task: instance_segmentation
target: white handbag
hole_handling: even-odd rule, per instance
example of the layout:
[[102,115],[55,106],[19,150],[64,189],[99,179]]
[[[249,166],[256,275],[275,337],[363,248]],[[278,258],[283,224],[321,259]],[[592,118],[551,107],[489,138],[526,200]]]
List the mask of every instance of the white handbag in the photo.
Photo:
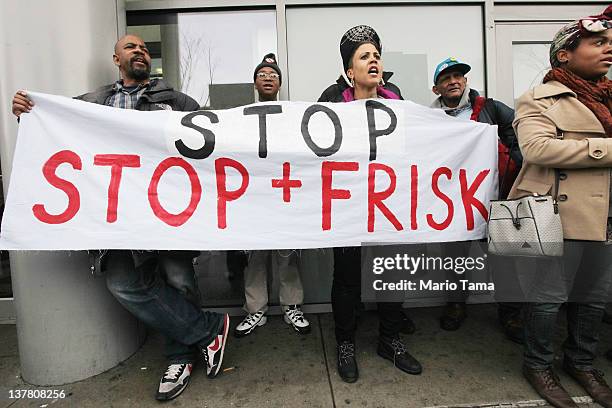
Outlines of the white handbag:
[[507,256],[546,257],[558,257],[563,255],[563,231],[557,201],[559,178],[558,171],[555,171],[555,196],[547,195],[533,195],[511,200],[499,200],[491,201],[489,210],[488,231],[488,251],[493,254]]

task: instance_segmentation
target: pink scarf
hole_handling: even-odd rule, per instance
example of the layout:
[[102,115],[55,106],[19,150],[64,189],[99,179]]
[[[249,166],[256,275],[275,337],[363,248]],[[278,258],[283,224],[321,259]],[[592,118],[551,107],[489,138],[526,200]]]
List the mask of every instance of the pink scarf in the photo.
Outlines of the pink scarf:
[[[377,95],[384,99],[394,99],[399,100],[400,98],[398,95],[391,91],[386,89],[381,86],[377,86]],[[350,102],[355,100],[354,95],[354,88],[348,86],[342,93],[342,95],[344,102]]]

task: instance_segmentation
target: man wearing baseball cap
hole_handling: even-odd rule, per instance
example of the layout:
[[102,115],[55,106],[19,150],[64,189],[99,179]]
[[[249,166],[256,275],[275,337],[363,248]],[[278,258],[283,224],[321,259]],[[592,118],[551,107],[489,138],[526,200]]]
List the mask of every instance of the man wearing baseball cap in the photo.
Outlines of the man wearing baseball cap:
[[[480,96],[478,92],[468,86],[466,75],[471,69],[470,65],[464,63],[453,57],[448,57],[436,66],[433,77],[434,84],[432,90],[439,97],[432,103],[431,108],[443,109],[448,115],[461,119],[478,121],[498,126],[499,181],[499,199],[506,197],[522,163],[522,157],[512,125],[514,114],[513,109],[498,101]],[[458,330],[467,315],[465,301],[470,293],[459,290],[447,293],[448,303],[440,319],[440,327],[446,330]],[[520,319],[520,303],[498,303],[498,318],[508,338],[516,342],[522,342],[522,323]],[[443,250],[446,256],[457,257],[468,257],[472,241],[448,242],[443,245]],[[493,256],[489,256],[489,262],[493,267],[494,276],[499,276],[501,264]],[[513,293],[515,281],[511,279],[498,289]],[[458,282],[459,275],[451,271],[448,277]],[[514,271],[508,271],[505,275],[515,276]],[[506,263],[505,267],[511,266]],[[499,274],[495,273],[496,268]]]
[[[444,109],[449,115],[469,119],[469,114],[472,110],[472,105],[469,100],[469,94],[470,90],[467,86],[467,78],[464,76],[472,69],[469,65],[461,62],[452,56],[437,64],[433,77],[434,83],[432,90],[438,97],[431,107]],[[463,92],[467,89],[468,92]]]

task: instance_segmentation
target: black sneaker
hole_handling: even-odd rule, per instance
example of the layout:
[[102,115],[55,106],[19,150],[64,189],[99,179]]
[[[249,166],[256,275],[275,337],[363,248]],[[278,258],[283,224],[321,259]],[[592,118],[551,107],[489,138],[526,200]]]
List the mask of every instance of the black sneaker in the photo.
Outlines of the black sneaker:
[[206,346],[201,346],[199,347],[207,366],[207,375],[210,379],[216,377],[220,370],[223,358],[224,351],[228,335],[228,332],[230,323],[228,314],[223,314],[223,325],[220,330],[211,343]]
[[343,381],[349,383],[353,383],[357,381],[359,376],[358,368],[355,356],[355,344],[349,341],[345,341],[337,345],[337,364],[338,372]]
[[183,364],[170,364],[160,381],[159,387],[155,398],[160,401],[165,401],[173,399],[179,395],[187,386],[189,382],[191,373],[193,366],[190,362]]
[[399,337],[393,338],[384,336],[380,336],[377,351],[378,355],[393,362],[396,367],[407,373],[415,375],[421,374],[422,370],[422,366],[413,356],[408,353],[405,346]]

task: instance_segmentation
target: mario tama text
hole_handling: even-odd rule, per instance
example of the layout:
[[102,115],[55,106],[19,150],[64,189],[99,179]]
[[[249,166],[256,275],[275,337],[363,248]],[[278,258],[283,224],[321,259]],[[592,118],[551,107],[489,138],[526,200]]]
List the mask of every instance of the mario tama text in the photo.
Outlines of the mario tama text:
[[[465,291],[487,291],[494,290],[494,282],[475,282],[464,278],[451,280],[446,279],[442,281],[431,278],[426,280],[424,275],[428,272],[444,271],[446,273],[453,273],[461,277],[467,272],[484,270],[486,266],[486,254],[476,257],[427,256],[423,253],[416,256],[406,253],[398,253],[393,256],[378,256],[373,258],[371,271],[375,277],[371,284],[374,291],[426,291],[443,292],[460,290]],[[415,280],[399,279],[407,274],[414,275],[420,272],[423,277]],[[382,278],[385,273],[392,278],[388,279]]]
[[399,281],[391,282],[387,282],[382,279],[375,279],[372,284],[373,291],[429,291],[440,292],[455,291],[459,290],[464,291],[493,291],[495,287],[493,282],[472,282],[466,279],[460,279],[456,282],[446,280],[443,282],[436,281],[432,279],[425,280],[419,279],[415,281],[403,279]]
[[488,280],[487,255],[482,253],[465,256],[455,256],[437,255],[431,250],[429,254],[425,245],[414,244],[412,245],[372,246],[362,247],[364,261],[362,269],[362,297],[364,301],[402,301],[410,297],[437,296],[450,292],[490,292],[495,290],[495,283]]

